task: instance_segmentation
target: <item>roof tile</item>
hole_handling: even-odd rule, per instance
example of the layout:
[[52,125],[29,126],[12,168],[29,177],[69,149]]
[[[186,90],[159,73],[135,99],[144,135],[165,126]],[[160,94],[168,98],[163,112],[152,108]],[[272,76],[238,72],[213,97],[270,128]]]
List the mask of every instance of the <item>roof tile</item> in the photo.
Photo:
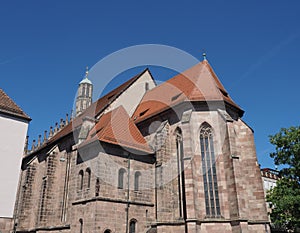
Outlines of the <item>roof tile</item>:
[[136,123],[144,120],[178,104],[185,101],[224,101],[230,104],[236,108],[242,113],[243,111],[230,97],[211,67],[207,61],[202,61],[191,68],[177,75],[146,93],[141,102],[132,116]]
[[104,142],[121,146],[139,151],[145,152],[149,154],[153,153],[146,141],[126,111],[123,106],[119,106],[119,107],[101,116],[99,120],[89,133],[87,140],[86,140],[78,146],[80,148],[98,140]]
[[0,90],[0,112],[1,112],[18,117],[22,118],[29,121],[31,120],[29,116],[10,98],[1,88]]

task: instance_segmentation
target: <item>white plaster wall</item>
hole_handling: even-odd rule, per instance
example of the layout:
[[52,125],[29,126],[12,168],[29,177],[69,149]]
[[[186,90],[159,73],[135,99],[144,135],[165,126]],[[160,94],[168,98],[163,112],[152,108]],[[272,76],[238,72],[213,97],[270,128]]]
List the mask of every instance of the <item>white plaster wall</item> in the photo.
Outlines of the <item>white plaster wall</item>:
[[135,82],[123,93],[113,102],[109,108],[105,110],[105,113],[110,111],[122,105],[125,109],[129,115],[131,117],[135,110],[137,106],[140,102],[146,91],[145,88],[146,81],[149,85],[149,90],[150,90],[155,87],[155,84],[148,70]]
[[28,123],[2,115],[0,115],[0,160],[1,158],[0,167],[0,217],[12,217],[15,202],[16,192],[18,187],[18,183],[20,170],[21,160],[22,158],[25,139],[27,133]]

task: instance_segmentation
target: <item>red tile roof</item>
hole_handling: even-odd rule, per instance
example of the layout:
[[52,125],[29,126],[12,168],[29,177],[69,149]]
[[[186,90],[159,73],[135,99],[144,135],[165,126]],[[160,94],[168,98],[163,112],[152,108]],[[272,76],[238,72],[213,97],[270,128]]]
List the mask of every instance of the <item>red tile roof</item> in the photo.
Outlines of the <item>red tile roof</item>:
[[116,88],[99,99],[95,102],[90,105],[85,111],[75,118],[64,128],[56,134],[49,140],[48,144],[58,140],[63,137],[68,135],[73,132],[73,130],[80,126],[82,123],[82,119],[87,116],[92,118],[96,117],[112,102],[117,98],[126,90],[145,73],[148,69],[146,69],[139,74],[133,77],[126,82]]
[[89,133],[88,137],[84,142],[79,145],[79,149],[80,148],[98,140],[104,142],[121,146],[139,151],[146,152],[148,154],[152,154],[153,152],[140,132],[132,120],[127,113],[123,106],[121,106],[101,116],[99,120]]
[[185,101],[224,101],[237,109],[241,116],[243,111],[230,97],[213,70],[207,61],[202,61],[193,67],[175,76],[167,81],[147,92],[133,115],[136,123],[140,122],[148,118]]
[[29,116],[10,98],[1,88],[0,91],[0,112],[24,119],[28,121],[30,121],[31,120]]

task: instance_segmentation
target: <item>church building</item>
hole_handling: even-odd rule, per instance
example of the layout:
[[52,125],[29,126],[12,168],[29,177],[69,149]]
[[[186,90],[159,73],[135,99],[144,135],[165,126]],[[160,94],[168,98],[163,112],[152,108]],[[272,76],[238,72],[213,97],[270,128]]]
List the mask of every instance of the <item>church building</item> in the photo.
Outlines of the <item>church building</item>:
[[70,119],[68,116],[53,128],[24,154],[15,211],[14,230],[20,233],[44,233],[48,232],[83,233],[249,233],[263,233],[270,232],[262,181],[254,144],[253,131],[242,119],[244,111],[233,101],[204,56],[203,61],[157,86],[148,68],[141,72],[94,102],[92,102],[93,85],[88,76],[88,70],[79,85],[76,103],[76,116]]

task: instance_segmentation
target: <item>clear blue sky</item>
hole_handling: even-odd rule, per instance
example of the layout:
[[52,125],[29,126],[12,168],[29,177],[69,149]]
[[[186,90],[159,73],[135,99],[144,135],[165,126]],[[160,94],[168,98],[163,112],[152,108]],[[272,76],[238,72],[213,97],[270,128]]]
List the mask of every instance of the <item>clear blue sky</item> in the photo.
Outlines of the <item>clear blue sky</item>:
[[[133,45],[149,43],[170,45],[186,51],[199,59],[204,48],[210,63],[233,99],[245,110],[244,120],[254,129],[258,158],[263,167],[272,167],[273,163],[269,156],[273,148],[268,141],[268,135],[273,134],[281,128],[299,124],[300,48],[300,1],[191,1],[39,1],[6,1],[1,3],[0,14],[1,35],[0,40],[0,86],[33,119],[30,125],[29,133],[31,141],[71,110],[78,83],[82,79],[86,65],[92,66],[105,56],[120,49]],[[154,72],[154,76],[160,76],[159,72]]]

